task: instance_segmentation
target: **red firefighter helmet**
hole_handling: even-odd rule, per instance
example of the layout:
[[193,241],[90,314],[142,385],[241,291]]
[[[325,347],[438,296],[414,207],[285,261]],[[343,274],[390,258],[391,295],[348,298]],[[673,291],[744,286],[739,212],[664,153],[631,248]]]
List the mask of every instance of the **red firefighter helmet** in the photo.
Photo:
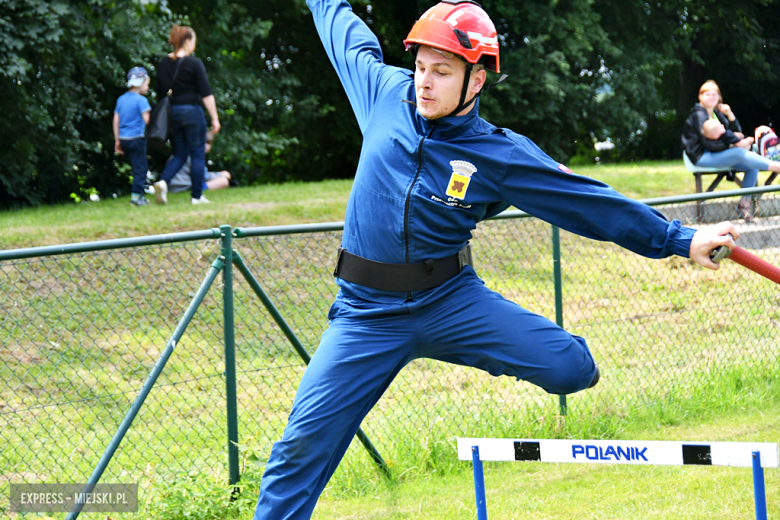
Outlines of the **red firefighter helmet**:
[[477,3],[470,0],[445,0],[426,11],[413,27],[404,42],[407,51],[416,45],[426,45],[441,50],[452,52],[472,64],[481,63],[494,72],[499,72],[499,48],[496,29],[486,12]]

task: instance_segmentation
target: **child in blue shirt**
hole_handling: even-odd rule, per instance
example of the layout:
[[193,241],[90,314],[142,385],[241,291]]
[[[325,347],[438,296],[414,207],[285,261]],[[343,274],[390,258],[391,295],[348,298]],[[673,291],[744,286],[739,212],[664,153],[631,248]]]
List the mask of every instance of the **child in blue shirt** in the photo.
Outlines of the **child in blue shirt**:
[[131,204],[138,206],[150,204],[144,196],[144,185],[146,180],[148,168],[145,130],[150,118],[151,108],[145,96],[149,88],[149,77],[146,70],[142,67],[135,67],[128,72],[128,92],[118,98],[113,119],[113,130],[115,142],[115,153],[128,156],[133,172],[133,180],[131,190]]

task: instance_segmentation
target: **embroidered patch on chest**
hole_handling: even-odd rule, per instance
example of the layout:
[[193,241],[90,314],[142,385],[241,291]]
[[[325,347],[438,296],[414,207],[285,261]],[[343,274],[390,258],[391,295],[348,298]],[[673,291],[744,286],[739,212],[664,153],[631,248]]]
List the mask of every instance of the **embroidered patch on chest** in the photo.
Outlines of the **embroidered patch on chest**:
[[449,181],[446,196],[462,200],[465,198],[466,193],[473,174],[477,172],[477,168],[472,164],[466,161],[455,160],[450,162],[453,171]]

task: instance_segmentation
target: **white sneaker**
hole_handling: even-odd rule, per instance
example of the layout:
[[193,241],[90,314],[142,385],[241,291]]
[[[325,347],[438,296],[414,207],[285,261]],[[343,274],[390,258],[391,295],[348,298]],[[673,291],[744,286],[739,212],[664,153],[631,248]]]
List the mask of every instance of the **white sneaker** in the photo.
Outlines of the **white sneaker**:
[[167,204],[167,197],[168,187],[166,181],[162,180],[154,183],[154,191],[155,201],[159,204]]
[[202,196],[198,199],[192,198],[191,201],[193,205],[203,204],[207,204],[212,202],[205,197],[206,196],[200,195]]

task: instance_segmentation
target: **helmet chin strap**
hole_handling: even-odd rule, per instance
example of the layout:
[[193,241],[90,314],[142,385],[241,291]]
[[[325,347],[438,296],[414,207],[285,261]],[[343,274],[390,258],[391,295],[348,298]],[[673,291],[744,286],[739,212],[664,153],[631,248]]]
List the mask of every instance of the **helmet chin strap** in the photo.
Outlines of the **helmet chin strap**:
[[474,97],[466,103],[465,99],[468,92],[469,83],[471,74],[473,70],[473,64],[466,62],[466,66],[463,85],[461,93],[460,100],[458,105],[448,116],[456,115],[476,101],[477,98],[481,92],[477,93]]
[[489,85],[483,85],[479,92],[478,92],[467,102],[464,101],[468,92],[470,77],[473,70],[473,64],[467,62],[462,90],[459,104],[447,117],[459,114],[462,111],[472,105],[483,92],[488,90],[501,83],[508,77],[506,74],[502,75],[499,80]]

